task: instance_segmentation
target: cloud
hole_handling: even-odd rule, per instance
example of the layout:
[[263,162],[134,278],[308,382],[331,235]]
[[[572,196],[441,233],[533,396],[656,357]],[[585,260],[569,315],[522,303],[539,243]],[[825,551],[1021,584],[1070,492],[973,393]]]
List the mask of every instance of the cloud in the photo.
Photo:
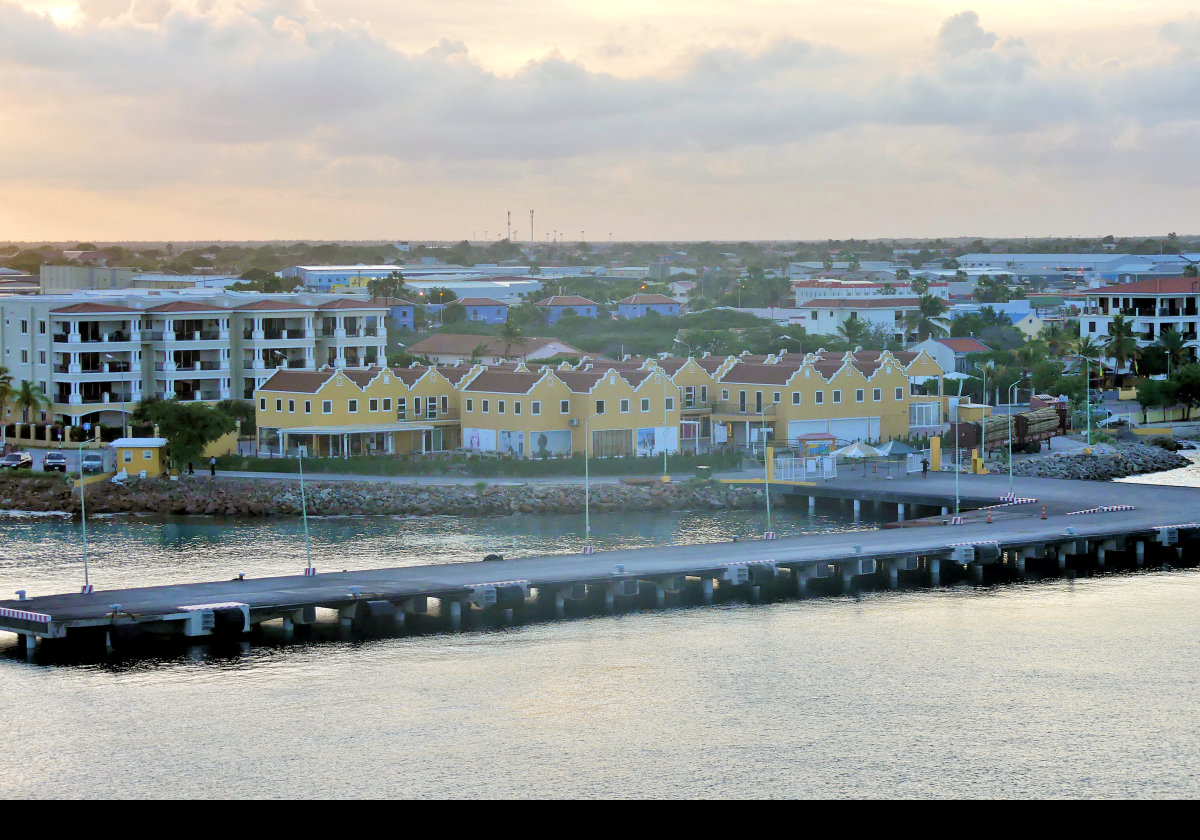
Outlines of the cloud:
[[937,36],[936,43],[938,50],[955,57],[965,55],[973,51],[990,49],[997,41],[998,37],[995,33],[986,31],[980,26],[978,14],[973,11],[964,11],[944,21]]
[[[1192,104],[1200,91],[1199,26],[1195,20],[1162,26],[1162,51],[1092,66],[1040,53],[1020,39],[986,30],[973,10],[943,20],[928,51],[902,60],[786,35],[753,47],[722,45],[688,49],[663,72],[615,76],[549,49],[506,74],[486,67],[463,41],[447,38],[419,50],[398,50],[363,22],[329,20],[309,3],[267,0],[89,0],[69,27],[0,0],[0,83],[6,106],[0,136],[0,190],[36,186],[95,191],[224,186],[228,191],[320,189],[327,196],[373,186],[412,193],[441,184],[464,190],[489,183],[523,191],[531,183],[580,193],[643,180],[683,191],[689,180],[760,190],[767,181],[806,190],[814,183],[860,184],[888,179],[924,189],[929,178],[988,181],[1012,170],[1039,171],[1052,180],[1117,167],[1161,181],[1164,155],[1177,155],[1200,125]],[[596,50],[620,56],[622,46],[603,35]]]

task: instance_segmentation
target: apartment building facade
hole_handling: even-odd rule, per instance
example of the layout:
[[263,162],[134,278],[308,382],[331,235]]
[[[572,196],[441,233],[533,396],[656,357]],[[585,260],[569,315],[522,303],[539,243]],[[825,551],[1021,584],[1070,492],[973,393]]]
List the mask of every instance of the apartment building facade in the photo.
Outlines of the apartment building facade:
[[[138,401],[153,396],[191,401],[247,399],[278,369],[315,370],[324,364],[340,368],[364,368],[385,361],[385,308],[342,296],[300,295],[262,295],[226,292],[180,293],[125,290],[0,298],[0,343],[3,363],[15,383],[30,381],[39,387],[50,403],[29,420],[77,425],[84,422],[118,426]],[[5,420],[19,419],[10,405]]]
[[1081,336],[1089,336],[1101,344],[1106,339],[1114,316],[1119,315],[1132,322],[1134,334],[1140,348],[1156,343],[1166,332],[1175,331],[1183,336],[1190,358],[1195,360],[1200,352],[1200,279],[1185,277],[1147,279],[1089,290],[1083,296],[1083,304],[1078,316]]

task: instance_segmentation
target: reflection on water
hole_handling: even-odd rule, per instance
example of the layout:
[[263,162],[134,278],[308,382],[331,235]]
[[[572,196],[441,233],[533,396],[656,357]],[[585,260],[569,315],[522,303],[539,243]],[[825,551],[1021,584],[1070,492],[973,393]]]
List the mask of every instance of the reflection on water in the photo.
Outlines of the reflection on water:
[[[14,760],[0,770],[0,795],[11,796],[939,796],[1197,796],[1200,792],[1196,641],[1200,634],[1200,573],[1186,572],[1125,574],[978,589],[968,587],[634,613],[450,635],[197,648],[178,658],[50,667],[0,657],[0,736]],[[296,572],[304,565],[304,540],[297,520],[246,521],[113,519],[89,526],[95,579],[103,587]],[[477,559],[488,551],[517,555],[579,549],[582,516],[481,518],[380,518],[313,520],[312,549],[318,568],[354,568]],[[72,590],[80,574],[78,526],[54,520],[0,521],[0,590]],[[764,530],[763,513],[597,514],[593,540],[602,547],[750,538]],[[781,534],[849,527],[837,519],[805,513],[781,513],[775,527]]]

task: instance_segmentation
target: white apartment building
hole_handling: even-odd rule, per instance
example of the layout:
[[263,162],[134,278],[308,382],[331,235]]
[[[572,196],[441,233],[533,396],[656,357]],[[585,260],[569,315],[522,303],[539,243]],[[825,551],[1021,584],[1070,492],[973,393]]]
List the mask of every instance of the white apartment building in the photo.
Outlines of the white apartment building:
[[[168,291],[123,290],[0,298],[0,360],[16,385],[26,380],[36,383],[52,404],[35,419],[76,425],[85,422],[119,425],[138,400],[152,396],[200,401],[252,398],[254,390],[279,368],[314,370],[323,366],[363,368],[385,360],[387,306],[374,305],[360,296],[304,294],[265,295],[207,290]],[[7,408],[5,422],[21,419],[17,408]]]
[[1131,321],[1139,346],[1154,344],[1167,331],[1180,331],[1187,340],[1190,357],[1194,360],[1198,356],[1200,325],[1200,281],[1195,278],[1176,277],[1148,279],[1090,290],[1081,295],[1084,302],[1079,316],[1080,334],[1103,342],[1107,336],[1113,317],[1119,314]]
[[809,334],[836,335],[840,326],[848,320],[855,319],[863,322],[868,328],[883,327],[899,341],[905,341],[907,333],[907,315],[920,310],[920,299],[915,297],[884,296],[865,299],[843,298],[826,298],[809,300],[799,305],[798,309],[806,313],[805,318],[799,322]]
[[[792,281],[793,294],[798,305],[802,305],[810,301],[824,299],[852,299],[856,300],[873,299],[884,300],[917,296],[910,283],[902,282],[887,284],[882,282],[859,280],[814,279]],[[926,294],[948,300],[950,296],[949,284],[945,282],[930,282]],[[892,294],[885,293],[885,289],[889,284],[892,289]]]

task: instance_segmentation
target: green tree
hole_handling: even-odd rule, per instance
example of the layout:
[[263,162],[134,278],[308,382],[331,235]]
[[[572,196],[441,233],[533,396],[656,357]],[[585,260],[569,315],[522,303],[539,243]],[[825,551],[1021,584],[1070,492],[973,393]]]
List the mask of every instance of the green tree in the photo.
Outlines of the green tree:
[[1150,379],[1140,384],[1137,390],[1137,400],[1143,411],[1143,423],[1147,422],[1147,412],[1151,409],[1168,409],[1177,403],[1177,383],[1165,380],[1154,380]]
[[171,459],[177,468],[200,459],[207,444],[234,430],[236,425],[233,417],[206,404],[193,402],[180,402],[175,399],[165,400],[156,397],[139,402],[132,413],[134,422],[144,425],[157,425],[160,435],[167,439]]
[[12,377],[6,366],[0,366],[0,423],[6,422],[5,420],[7,407],[15,395]]
[[407,291],[403,274],[399,271],[393,271],[383,277],[371,278],[366,286],[371,297],[378,297],[403,298]]
[[1174,372],[1168,381],[1174,385],[1177,401],[1185,406],[1185,419],[1190,419],[1190,411],[1200,404],[1200,364],[1186,364]]
[[498,331],[498,335],[504,343],[504,356],[507,360],[511,355],[511,350],[514,345],[518,346],[524,342],[524,334],[519,325],[507,320]]
[[37,385],[28,381],[23,381],[15,393],[14,402],[22,411],[22,423],[29,423],[29,416],[30,412],[49,405],[50,401]]
[[1154,346],[1159,348],[1170,361],[1172,368],[1177,368],[1185,364],[1188,354],[1187,341],[1182,332],[1175,330],[1162,330]]
[[225,414],[235,421],[241,420],[241,435],[253,435],[256,430],[256,415],[253,402],[245,400],[226,399],[213,404],[216,410]]
[[861,346],[869,334],[869,329],[865,322],[855,317],[849,317],[838,326],[838,335],[845,343],[848,349],[852,349],[857,346]]
[[1190,263],[1182,270],[1182,276],[1189,278],[1197,278],[1200,274],[1200,270],[1195,263]]
[[915,334],[918,341],[924,340],[932,336],[944,336],[949,332],[944,317],[948,307],[943,299],[933,295],[925,294],[920,297],[918,310],[910,313],[905,318],[906,328],[909,333]]
[[1120,314],[1113,317],[1109,325],[1107,339],[1102,346],[1106,355],[1115,360],[1117,369],[1124,367],[1128,364],[1132,368],[1139,351],[1138,343],[1134,335],[1133,323]]

